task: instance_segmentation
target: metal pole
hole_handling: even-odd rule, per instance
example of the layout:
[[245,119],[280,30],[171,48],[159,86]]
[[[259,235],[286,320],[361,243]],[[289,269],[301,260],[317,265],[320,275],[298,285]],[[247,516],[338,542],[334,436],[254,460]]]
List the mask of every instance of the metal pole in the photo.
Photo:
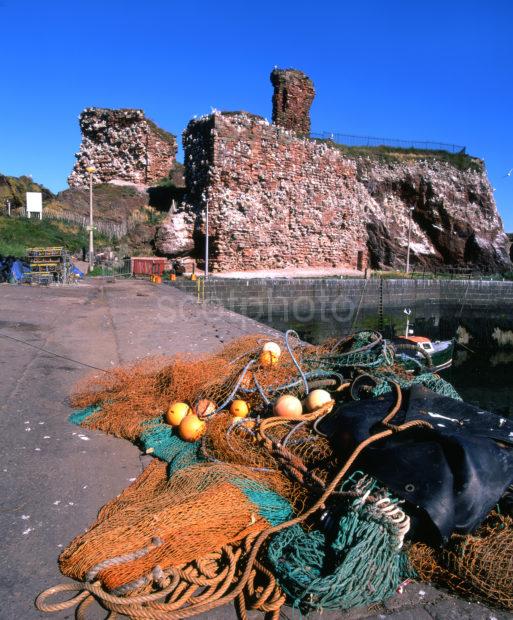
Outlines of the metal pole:
[[11,205],[10,200],[7,200],[8,215],[10,218],[11,214]]
[[209,209],[208,198],[206,201],[206,211],[205,234],[205,269],[204,271],[205,279],[207,279],[209,275]]
[[404,311],[403,311],[406,316],[406,323],[405,334],[405,338],[408,338],[409,336],[409,318],[411,314],[411,309],[407,308],[405,308]]
[[411,233],[411,224],[412,214],[414,207],[410,207],[409,209],[408,230],[408,243],[407,247],[406,268],[406,273],[409,273],[410,263],[410,255]]
[[90,172],[90,193],[89,191],[90,204],[89,239],[89,255],[90,271],[92,271],[94,267],[94,251],[93,228],[93,202],[92,183],[93,185],[92,176],[93,172]]
[[90,272],[94,269],[94,251],[93,228],[93,174],[96,170],[93,166],[89,166],[85,169],[89,174],[89,201],[90,205],[89,230],[89,260]]

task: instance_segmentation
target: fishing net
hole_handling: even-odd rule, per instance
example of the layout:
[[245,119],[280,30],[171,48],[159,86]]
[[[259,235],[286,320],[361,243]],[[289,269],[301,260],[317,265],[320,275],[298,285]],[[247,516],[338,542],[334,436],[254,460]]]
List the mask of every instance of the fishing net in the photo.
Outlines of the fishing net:
[[[311,432],[311,425],[306,422],[279,420],[266,432],[267,449],[263,446],[261,436],[255,431],[255,420],[236,420],[227,413],[222,413],[210,419],[201,448],[201,456],[209,461],[231,463],[245,466],[265,477],[269,485],[288,500],[296,514],[301,513],[305,506],[309,495],[313,490],[318,492],[323,489],[327,480],[334,472],[338,464],[338,460],[326,438]],[[296,471],[296,476],[291,476],[287,468],[291,460],[303,470],[304,475]]]
[[222,381],[229,375],[231,369],[228,361],[219,356],[207,356],[200,358],[176,356],[170,358],[163,357],[147,359],[127,367],[116,368],[102,375],[93,377],[80,384],[71,399],[73,406],[80,408],[101,405],[101,408],[82,422],[83,426],[132,440],[140,436],[145,422],[161,415],[173,400],[194,401],[205,385],[215,377]]
[[364,476],[356,484],[351,480],[341,488],[350,491],[347,497],[339,499],[336,509],[338,518],[330,524],[330,513],[325,513],[326,526],[324,530],[305,531],[300,525],[295,525],[280,532],[273,537],[269,545],[267,555],[273,571],[293,608],[297,607],[306,611],[328,609],[348,609],[381,601],[391,596],[403,580],[414,575],[407,557],[401,550],[405,533],[409,530],[409,519],[386,490],[378,489],[376,481]]
[[452,398],[456,400],[462,400],[460,396],[453,386],[438,375],[434,373],[425,373],[415,376],[408,375],[404,378],[400,373],[388,371],[374,372],[374,376],[377,381],[377,385],[372,391],[372,396],[379,396],[392,391],[391,382],[397,383],[401,388],[405,389],[415,385],[423,385],[434,392],[438,394]]
[[[338,487],[351,463],[341,463],[327,439],[316,431],[316,421],[330,409],[333,402],[296,420],[272,417],[272,405],[282,393],[302,398],[315,387],[328,389],[336,401],[359,396],[347,389],[366,373],[373,378],[367,396],[388,391],[390,380],[407,386],[418,380],[440,391],[447,388],[437,376],[407,373],[381,335],[369,331],[318,346],[305,345],[293,331],[279,341],[282,353],[278,363],[266,363],[260,356],[266,337],[258,334],[239,338],[212,354],[152,358],[87,379],[74,393],[71,422],[126,438],[157,458],[132,485],[103,508],[91,528],[72,542],[59,558],[62,573],[79,581],[107,607],[115,611],[124,610],[122,597],[132,598],[141,593],[163,597],[158,611],[183,609],[176,617],[192,615],[187,606],[194,603],[196,611],[207,611],[202,602],[212,595],[216,601],[227,602],[221,593],[230,591],[240,605],[253,598],[258,609],[278,611],[284,599],[274,575],[291,603],[303,609],[348,608],[384,599],[410,574],[401,546],[409,521],[392,497],[374,481],[350,481],[350,487]],[[213,402],[213,411],[205,415],[206,432],[199,442],[185,442],[163,417],[172,401],[185,401],[193,408],[202,400]],[[227,410],[234,398],[245,400],[252,407],[249,419],[234,418]]]
[[148,358],[133,365],[116,369],[87,379],[79,385],[72,397],[72,405],[80,409],[98,408],[75,421],[86,427],[106,432],[134,441],[143,433],[145,423],[162,415],[172,401],[181,400],[193,406],[203,399],[212,401],[216,412],[226,408],[235,397],[244,398],[255,412],[264,413],[281,393],[286,393],[302,397],[311,389],[318,387],[336,389],[353,376],[356,365],[373,373],[379,384],[374,391],[374,396],[389,391],[388,381],[397,379],[403,388],[414,382],[422,382],[429,387],[453,397],[459,397],[449,384],[429,373],[414,378],[395,362],[393,351],[377,332],[361,332],[352,337],[315,346],[302,343],[295,333],[291,331],[280,344],[284,351],[277,364],[265,365],[258,358],[265,337],[258,334],[236,339],[213,354]]
[[106,505],[100,512],[97,520],[89,530],[75,539],[61,555],[59,560],[61,571],[67,576],[83,581],[100,580],[105,588],[118,594],[133,590],[145,583],[147,575],[158,566],[161,570],[195,560],[268,527],[287,520],[292,514],[289,504],[259,479],[258,475],[240,467],[218,464],[201,464],[181,469],[168,479],[165,463],[155,460],[135,482],[117,498]]
[[[239,383],[249,404],[263,404],[261,392],[282,385],[297,376],[297,369],[291,358],[284,356],[280,363],[267,368],[255,361],[251,373],[243,373],[249,361],[257,357],[265,338],[259,334],[240,338],[225,346],[214,354],[163,356],[145,359],[135,364],[114,369],[101,375],[95,375],[79,383],[71,398],[72,406],[81,409],[87,409],[91,412],[76,422],[88,427],[131,440],[140,437],[143,423],[161,415],[173,401],[180,400],[194,405],[201,399],[210,399],[218,408],[229,403],[231,394]],[[91,407],[99,407],[94,412]]]
[[447,548],[436,550],[424,544],[418,543],[411,546],[409,556],[412,565],[421,579],[448,587],[461,595],[472,598],[479,597],[497,605],[513,611],[513,518],[492,513],[474,535],[453,536]]

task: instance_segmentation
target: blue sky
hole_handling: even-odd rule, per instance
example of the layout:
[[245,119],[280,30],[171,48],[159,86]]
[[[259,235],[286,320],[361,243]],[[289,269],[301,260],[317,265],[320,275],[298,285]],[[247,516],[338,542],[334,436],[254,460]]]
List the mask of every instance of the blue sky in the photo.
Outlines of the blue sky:
[[505,176],[513,166],[513,3],[508,0],[425,0],[339,1],[263,0],[259,2],[232,1],[116,0],[52,0],[42,1],[0,0],[0,52],[2,60],[0,110],[0,172],[12,175],[28,174],[55,191],[64,188],[81,140],[77,117],[84,107],[141,107],[159,126],[179,135],[192,116],[210,112],[212,107],[228,110],[244,109],[270,118],[272,89],[268,77],[273,66],[300,68],[313,79],[318,94],[312,108],[312,130],[438,141],[466,145],[468,152],[485,159],[505,229],[513,231],[513,175]]

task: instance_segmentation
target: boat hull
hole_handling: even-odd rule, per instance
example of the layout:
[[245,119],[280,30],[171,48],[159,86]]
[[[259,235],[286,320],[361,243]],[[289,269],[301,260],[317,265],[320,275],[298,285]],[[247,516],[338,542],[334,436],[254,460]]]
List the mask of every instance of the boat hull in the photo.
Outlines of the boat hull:
[[452,365],[453,358],[454,344],[454,340],[442,341],[431,343],[432,350],[423,350],[419,344],[409,342],[406,338],[395,338],[391,342],[396,352],[396,356],[407,370],[413,371],[421,369],[425,372],[431,372],[436,373],[448,368]]

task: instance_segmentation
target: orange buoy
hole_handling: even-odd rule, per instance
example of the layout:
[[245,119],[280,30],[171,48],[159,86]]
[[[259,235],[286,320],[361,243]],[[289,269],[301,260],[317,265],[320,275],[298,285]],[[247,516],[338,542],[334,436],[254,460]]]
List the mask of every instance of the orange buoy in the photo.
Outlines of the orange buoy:
[[267,350],[260,353],[259,360],[261,366],[266,367],[272,367],[278,363],[279,357],[272,351]]
[[231,404],[229,410],[231,415],[240,418],[244,418],[248,416],[250,409],[250,405],[246,401],[242,400],[234,400]]
[[174,427],[179,426],[183,419],[192,412],[188,404],[183,402],[172,402],[164,416],[164,421]]
[[325,390],[320,389],[316,389],[310,392],[305,400],[305,404],[306,408],[309,412],[313,412],[333,400],[330,394]]
[[194,442],[202,437],[206,430],[206,423],[196,415],[191,413],[183,418],[183,419],[178,427],[179,436],[185,441]]
[[275,415],[286,418],[293,419],[301,418],[303,410],[301,402],[298,398],[292,395],[281,395],[274,405],[273,409]]
[[194,413],[200,418],[207,417],[214,412],[217,408],[216,404],[212,401],[207,399],[200,399],[194,408]]

